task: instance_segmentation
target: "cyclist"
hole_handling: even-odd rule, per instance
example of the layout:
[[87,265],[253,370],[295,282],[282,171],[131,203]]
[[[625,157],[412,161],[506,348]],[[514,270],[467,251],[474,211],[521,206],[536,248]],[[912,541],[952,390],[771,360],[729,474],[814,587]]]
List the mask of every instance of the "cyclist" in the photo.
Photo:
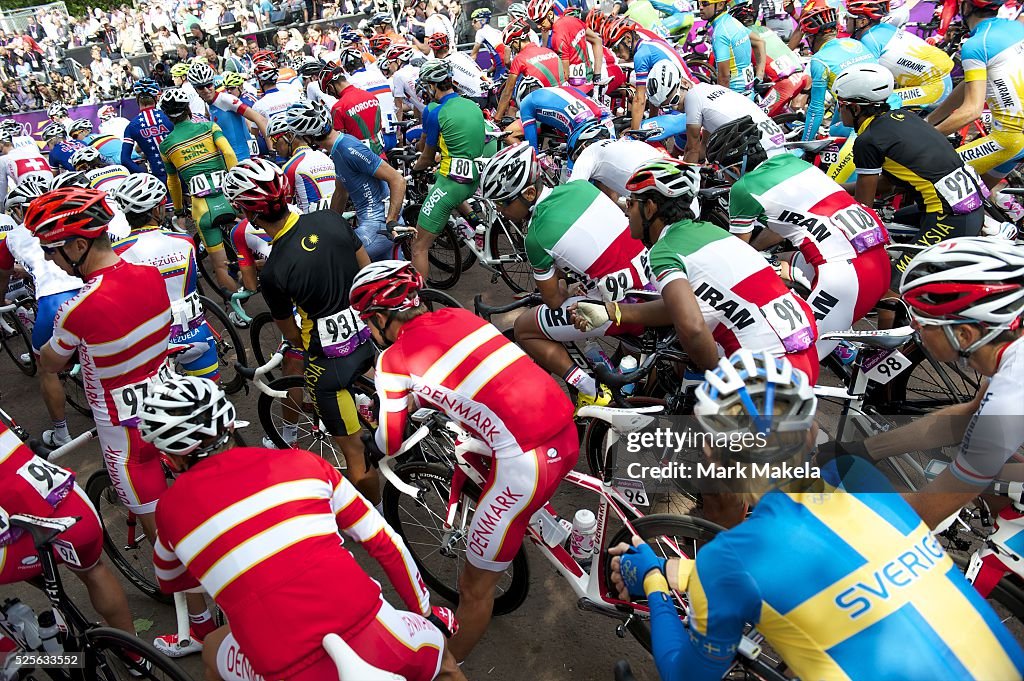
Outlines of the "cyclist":
[[444,33],[436,33],[427,37],[427,43],[433,51],[433,58],[447,61],[451,64],[453,73],[453,82],[460,95],[472,100],[481,106],[486,105],[490,89],[490,82],[473,58],[465,53],[452,50],[448,35]]
[[82,118],[74,120],[69,130],[69,137],[92,147],[98,151],[106,163],[113,164],[120,164],[120,154],[123,143],[122,139],[109,135],[93,134],[93,123],[88,119]]
[[1021,415],[1020,375],[1024,368],[1024,344],[1021,340],[1021,318],[1024,313],[1024,253],[1017,243],[981,237],[962,237],[935,244],[917,254],[907,267],[900,283],[901,296],[909,308],[913,325],[929,355],[941,362],[959,362],[990,379],[972,401],[938,409],[910,424],[857,443],[840,443],[835,450],[876,461],[901,453],[958,445],[959,451],[951,465],[917,494],[908,495],[908,501],[929,525],[934,528],[985,490],[1024,442]]
[[204,63],[198,62],[191,65],[187,74],[188,81],[192,84],[200,98],[208,105],[212,121],[220,127],[231,148],[235,151],[237,160],[245,160],[259,151],[257,142],[250,129],[250,123],[256,127],[263,138],[267,139],[267,119],[236,96],[216,90],[214,84],[215,73],[211,67]]
[[525,19],[513,19],[503,30],[503,43],[507,49],[508,74],[500,95],[494,118],[499,120],[504,116],[519,78],[527,75],[538,79],[544,87],[552,87],[560,85],[565,82],[565,73],[559,56],[552,50],[529,41],[530,29]]
[[34,142],[30,145],[16,148],[11,131],[0,129],[0,207],[4,206],[5,201],[10,191],[31,175],[40,175],[48,180],[53,178],[53,173],[47,160],[42,155]]
[[243,74],[229,71],[222,74],[224,92],[239,99],[245,104],[251,108],[255,103],[255,99],[245,88],[247,82]]
[[572,131],[568,139],[569,159],[572,163],[570,181],[579,180],[590,181],[615,202],[627,196],[626,182],[641,165],[654,159],[664,157],[665,153],[646,143],[631,139],[612,139],[612,134],[607,126],[597,121],[592,121]]
[[145,168],[135,163],[132,156],[135,149],[139,149],[146,160],[150,173],[166,183],[166,171],[160,154],[159,145],[175,126],[164,112],[155,107],[161,91],[160,85],[154,80],[146,78],[133,83],[133,91],[141,112],[131,120],[125,130],[120,163],[134,173],[146,172]]
[[582,90],[570,86],[542,87],[540,81],[530,76],[523,76],[516,87],[514,94],[519,110],[521,133],[535,150],[540,151],[538,136],[538,129],[540,124],[569,136],[576,130],[594,121],[603,122],[607,126],[611,122],[603,120],[609,118],[608,111],[586,95]]
[[[725,484],[755,507],[743,524],[719,534],[697,552],[695,560],[662,560],[639,538],[612,548],[612,578],[622,598],[646,597],[651,609],[653,655],[662,679],[718,680],[735,663],[736,649],[746,626],[752,624],[799,678],[900,679],[977,679],[1018,678],[1024,670],[1024,653],[990,607],[972,587],[911,507],[871,467],[847,460],[822,469],[820,479],[801,479],[781,473],[762,473],[750,463],[769,464],[768,470],[805,466],[814,443],[816,402],[810,381],[784,358],[742,350],[721,363],[698,389],[695,413],[703,430],[731,444],[704,450],[715,467],[744,474],[744,479],[731,479]],[[687,591],[691,614],[687,632],[674,605],[673,591]],[[734,438],[759,433],[767,444],[754,450],[736,446]],[[878,581],[878,591],[865,585],[865,573]],[[792,551],[800,551],[800,562],[785,562]]]
[[[818,168],[790,154],[781,154],[768,158],[761,144],[761,131],[752,119],[745,117],[717,129],[708,139],[708,161],[716,165],[733,185],[729,194],[730,231],[762,252],[787,239],[798,251],[781,256],[788,269],[799,271],[806,282],[813,282],[807,301],[814,314],[819,332],[847,331],[871,310],[890,288],[890,261],[884,245],[890,241],[884,227],[873,210],[860,204],[839,185]],[[837,342],[821,341],[817,345],[819,360],[836,348]],[[752,242],[755,226],[766,227]]]
[[[77,171],[84,172],[90,187],[109,193],[113,190],[131,174],[124,166],[107,164],[97,150],[89,145],[76,151],[72,156],[70,160]],[[113,225],[111,225],[111,234],[113,234]]]
[[[322,646],[323,635],[336,632],[366,662],[411,680],[464,679],[447,650],[444,637],[459,627],[447,608],[431,608],[428,593],[404,543],[354,487],[321,458],[304,451],[284,451],[228,446],[235,424],[235,410],[217,384],[197,377],[175,377],[154,390],[145,400],[142,427],[145,438],[164,452],[180,475],[162,499],[157,518],[159,533],[155,548],[157,581],[167,593],[200,587],[210,593],[231,622],[205,637],[203,658],[208,678],[241,679],[238,669],[246,669],[246,678],[317,681],[337,677],[336,667]],[[409,611],[397,611],[383,598],[380,585],[363,571],[343,544],[345,538],[359,542],[384,569]]]
[[319,77],[320,88],[325,93],[337,99],[331,110],[333,117],[333,127],[362,141],[375,155],[383,153],[382,126],[380,104],[376,97],[349,83],[347,73],[340,67],[330,67],[323,70]]
[[953,67],[953,61],[946,53],[914,34],[882,21],[890,9],[890,0],[851,0],[845,5],[848,13],[847,26],[851,37],[860,40],[878,60],[880,64],[893,74],[896,86],[895,93],[901,100],[903,107],[916,107],[932,109],[944,100],[952,90],[951,72]]
[[45,142],[51,145],[48,159],[50,167],[55,170],[75,171],[74,167],[70,160],[72,155],[78,150],[86,146],[85,144],[76,140],[67,140],[67,128],[63,123],[53,122],[46,126],[41,133]]
[[385,348],[376,361],[376,383],[381,406],[380,420],[373,443],[383,454],[393,454],[401,446],[408,420],[409,400],[438,409],[486,443],[493,453],[492,469],[467,535],[466,563],[459,575],[459,603],[456,614],[461,627],[449,644],[455,660],[464,660],[486,631],[492,612],[495,588],[521,545],[530,517],[549,501],[564,476],[574,468],[580,445],[572,419],[572,405],[555,381],[493,326],[462,308],[446,308],[430,313],[420,300],[423,278],[408,262],[384,261],[363,268],[352,283],[351,303],[368,325],[376,343]]
[[[758,105],[772,117],[784,112],[787,105],[794,109],[799,108],[804,97],[800,93],[810,86],[810,76],[804,72],[804,63],[797,54],[786,45],[777,33],[770,28],[757,23],[758,10],[750,0],[741,0],[731,4],[729,12],[750,31],[752,46],[756,42],[755,36],[763,41],[765,54],[765,82],[773,84]],[[754,88],[760,94],[764,92],[763,86]]]
[[[430,102],[436,102],[437,106],[427,109],[423,121],[424,148],[412,169],[413,173],[423,172],[434,163],[436,154],[440,153],[440,163],[417,219],[417,234],[412,244],[412,260],[418,271],[426,275],[429,270],[428,251],[436,236],[445,228],[452,213],[475,193],[480,175],[474,160],[483,155],[485,143],[485,126],[483,114],[479,107],[471,101],[458,95],[455,90],[451,63],[440,60],[430,60],[421,65],[419,79]],[[474,228],[481,224],[479,217],[467,207],[462,208],[468,222]]]
[[[649,287],[650,275],[647,250],[637,241],[629,237],[627,221],[613,201],[587,181],[572,181],[549,190],[542,190],[536,156],[528,143],[504,148],[487,162],[481,178],[481,196],[495,203],[499,212],[514,223],[527,224],[525,250],[543,302],[533,313],[519,316],[515,324],[515,339],[534,360],[578,391],[577,405],[607,404],[611,398],[606,388],[598,386],[592,377],[573,362],[562,343],[588,337],[642,333],[637,327],[614,324],[609,321],[583,332],[576,329],[569,314],[570,308],[587,295],[616,303],[627,299],[629,291]],[[563,281],[567,272],[578,279],[585,295],[573,295]]]
[[[0,290],[6,294],[16,264],[20,265],[32,278],[36,304],[34,323],[31,330],[33,351],[38,355],[43,347],[52,337],[55,317],[61,305],[76,294],[81,287],[81,280],[66,273],[47,259],[39,243],[23,225],[24,211],[29,202],[49,191],[50,179],[43,174],[31,174],[13,188],[7,198],[6,213],[15,223],[0,236]],[[43,431],[41,438],[44,445],[53,448],[66,444],[71,438],[67,426],[63,386],[55,372],[39,370],[40,392],[54,428]]]
[[[246,219],[242,219],[231,229],[230,238],[236,253],[242,287],[239,291],[243,290],[255,293],[259,291],[258,276],[258,270],[264,263],[271,250],[270,239],[266,232],[250,222]],[[236,311],[232,310],[229,315],[236,326],[245,326],[244,322],[238,317]]]
[[346,71],[348,82],[353,86],[365,92],[375,99],[379,108],[380,124],[380,133],[384,150],[389,150],[397,145],[397,132],[394,126],[396,118],[396,107],[389,80],[378,65],[371,63],[367,64],[355,50],[349,49],[342,51],[340,58],[342,68]]
[[194,88],[187,80],[187,74],[191,63],[182,61],[172,66],[171,71],[172,80],[174,87],[179,89],[187,95],[189,102],[190,117],[195,121],[207,120],[207,107]]
[[236,159],[232,148],[216,123],[204,122],[199,123],[189,120],[188,97],[181,89],[168,89],[161,97],[161,107],[175,127],[158,146],[168,175],[167,184],[177,217],[185,214],[185,187],[191,203],[191,214],[214,269],[216,281],[226,291],[234,291],[237,285],[228,272],[227,257],[223,247],[223,226],[232,224],[237,217],[220,189],[224,173],[235,165]]
[[416,85],[418,80],[419,68],[423,61],[422,57],[416,57],[413,48],[407,45],[396,45],[389,49],[384,59],[392,60],[398,65],[398,69],[391,78],[392,92],[395,99],[396,113],[396,121],[403,121],[406,117],[406,110],[410,111],[414,117],[420,117],[425,106],[417,93]]
[[600,36],[591,30],[577,17],[561,14],[556,17],[556,0],[530,0],[527,4],[527,14],[541,32],[543,44],[557,53],[561,59],[563,72],[567,77],[568,84],[588,93],[593,89],[593,85],[601,79],[601,67],[604,62],[603,47]]
[[287,160],[282,169],[295,193],[294,204],[302,214],[328,207],[336,187],[336,176],[334,164],[330,157],[321,151],[311,149],[308,143],[291,129],[290,122],[296,115],[296,110],[310,106],[304,99],[286,111],[274,115],[268,127],[268,138],[278,155]]
[[46,112],[48,120],[52,123],[58,123],[65,127],[66,131],[72,125],[73,121],[68,115],[68,110],[67,106],[60,102],[54,102],[48,107]]
[[335,180],[330,208],[340,215],[351,198],[356,215],[356,234],[373,261],[389,257],[393,245],[387,234],[399,224],[406,186],[405,177],[378,156],[371,153],[364,144],[351,136],[333,129],[330,122],[330,114],[323,105],[304,102],[287,111],[287,123],[292,133],[309,144],[329,154]]
[[477,60],[477,55],[482,48],[489,55],[491,63],[487,70],[492,72],[492,77],[499,77],[498,68],[501,62],[496,50],[498,46],[502,44],[502,32],[489,25],[492,14],[492,9],[485,7],[480,7],[471,13],[471,22],[474,32],[474,43],[470,56],[473,60]]
[[126,595],[118,579],[102,560],[104,533],[98,514],[82,488],[75,481],[75,473],[36,456],[4,423],[0,423],[0,521],[0,584],[7,585],[38,579],[42,572],[37,550],[30,534],[10,526],[9,517],[16,514],[25,514],[44,518],[59,517],[75,517],[79,520],[69,529],[61,533],[59,541],[69,550],[53,551],[58,562],[65,564],[86,587],[92,605],[109,626],[136,634]]
[[259,96],[251,108],[263,117],[265,121],[275,114],[282,111],[296,101],[301,94],[291,87],[280,87],[285,81],[281,79],[281,73],[275,61],[263,60],[254,62],[253,75],[258,83],[259,91]]
[[328,108],[332,107],[336,100],[334,98],[324,94],[321,90],[318,81],[318,76],[325,66],[325,63],[315,58],[309,57],[305,57],[297,64],[296,69],[299,74],[304,85],[304,97],[310,101],[322,101]]
[[[357,270],[370,262],[365,250],[339,212],[322,211],[301,215],[288,207],[291,190],[286,177],[277,166],[265,160],[250,159],[231,171],[224,182],[227,196],[249,221],[263,229],[271,238],[273,247],[260,274],[261,289],[271,313],[284,338],[296,349],[305,349],[305,385],[319,417],[346,459],[348,479],[373,503],[380,503],[377,471],[367,468],[356,409],[349,385],[372,365],[373,349],[367,330],[350,307],[348,293]],[[283,435],[288,442],[296,439],[295,426],[285,426]],[[302,322],[296,326],[295,309]]]
[[755,84],[764,79],[766,56],[764,41],[756,34],[750,31],[728,11],[728,2],[721,0],[717,2],[702,2],[700,8],[700,17],[708,22],[708,32],[711,39],[711,46],[716,66],[717,84],[743,95],[751,94]]
[[99,108],[97,112],[97,116],[99,120],[99,133],[102,135],[108,135],[122,139],[124,138],[124,132],[129,122],[129,120],[119,115],[118,110],[110,105],[104,105]]
[[219,377],[218,355],[215,340],[203,314],[203,309],[197,289],[197,268],[194,242],[189,235],[161,229],[167,189],[155,176],[143,173],[132,175],[118,186],[109,196],[123,209],[132,232],[125,238],[112,241],[113,251],[127,262],[156,267],[161,273],[171,305],[171,344],[177,347],[188,346],[191,348],[177,357],[186,373],[218,381]]

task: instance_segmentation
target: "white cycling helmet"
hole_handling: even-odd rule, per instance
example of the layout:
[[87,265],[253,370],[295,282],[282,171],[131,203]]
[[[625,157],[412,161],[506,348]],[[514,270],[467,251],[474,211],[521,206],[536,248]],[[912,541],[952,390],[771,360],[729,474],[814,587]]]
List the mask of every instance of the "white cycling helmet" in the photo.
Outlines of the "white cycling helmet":
[[187,73],[187,80],[194,86],[202,86],[211,85],[214,81],[216,75],[212,68],[207,64],[202,62],[195,62],[189,66]]
[[543,83],[535,76],[524,75],[519,78],[514,87],[513,97],[518,106],[527,96],[534,91],[543,87]]
[[52,139],[59,139],[64,140],[67,136],[67,129],[62,122],[52,122],[43,128],[41,135],[44,140],[48,141]]
[[21,179],[19,183],[10,190],[5,205],[8,210],[13,207],[25,205],[41,195],[50,191],[51,179],[49,176],[39,173],[33,173]]
[[268,137],[272,139],[282,134],[292,132],[288,120],[287,111],[280,111],[270,116],[268,120],[266,128]]
[[118,114],[116,109],[110,105],[101,106],[96,114],[101,122],[105,122],[117,116]]
[[70,158],[69,161],[72,166],[77,168],[79,164],[86,163],[92,163],[99,159],[100,157],[98,150],[90,146],[84,146],[73,153]]
[[164,184],[156,177],[147,173],[138,173],[131,175],[120,183],[117,188],[110,193],[110,197],[118,204],[125,213],[139,214],[148,212],[163,202],[167,195],[167,190]]
[[189,110],[190,98],[188,94],[182,88],[170,88],[163,91],[159,101],[160,108],[172,118],[180,116]]
[[[153,387],[143,401],[140,417],[139,430],[143,440],[152,444],[160,451],[174,455],[201,458],[228,441],[235,421],[235,408],[218,385],[209,379],[185,375],[173,377]],[[204,441],[209,441],[206,446],[202,447]]]
[[299,102],[287,108],[283,113],[289,129],[297,135],[319,138],[329,133],[332,128],[332,118],[330,110],[321,102],[311,102],[307,100],[300,100]]
[[672,108],[678,104],[682,96],[681,88],[684,79],[677,66],[668,60],[661,60],[652,67],[649,73],[647,81],[647,98],[649,103],[657,107]]
[[890,70],[880,64],[859,64],[848,67],[837,76],[832,86],[832,91],[836,98],[842,101],[865,104],[881,104],[892,94],[894,87],[894,77]]
[[59,102],[55,102],[48,107],[47,112],[48,117],[53,118],[65,117],[68,113],[68,109],[67,106]]
[[90,134],[93,130],[93,124],[89,119],[81,118],[73,121],[68,132],[73,136],[78,133],[83,133]]
[[480,188],[483,198],[493,201],[500,201],[516,197],[537,180],[538,164],[534,150],[528,142],[522,142],[517,145],[506,147],[486,162],[480,177]]
[[696,391],[697,402],[693,412],[705,430],[731,442],[738,441],[741,436],[759,434],[766,438],[767,446],[744,447],[740,452],[729,449],[730,455],[743,462],[764,463],[790,458],[806,445],[805,440],[789,438],[782,440],[770,437],[774,433],[808,431],[814,422],[817,401],[808,378],[802,371],[795,369],[786,357],[776,357],[769,353],[740,349],[728,358],[721,358],[716,369],[705,371],[705,381]]
[[10,133],[11,137],[18,137],[22,132],[22,125],[16,120],[12,118],[2,120],[0,123],[0,131]]
[[522,2],[516,2],[508,5],[507,10],[507,14],[510,21],[521,18],[524,19],[528,19],[528,12],[527,5]]
[[64,172],[52,178],[49,190],[52,191],[66,187],[81,187],[86,188],[90,187],[90,179],[85,171],[74,171],[72,172]]

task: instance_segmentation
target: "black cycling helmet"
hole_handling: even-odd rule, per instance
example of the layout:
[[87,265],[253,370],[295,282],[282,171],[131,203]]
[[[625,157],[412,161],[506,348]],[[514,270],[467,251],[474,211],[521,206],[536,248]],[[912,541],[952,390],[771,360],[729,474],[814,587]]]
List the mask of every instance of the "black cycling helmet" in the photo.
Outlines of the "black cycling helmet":
[[762,133],[751,116],[746,116],[719,127],[709,138],[706,145],[706,159],[721,168],[727,168],[741,164],[740,175],[755,168],[768,158],[761,141]]

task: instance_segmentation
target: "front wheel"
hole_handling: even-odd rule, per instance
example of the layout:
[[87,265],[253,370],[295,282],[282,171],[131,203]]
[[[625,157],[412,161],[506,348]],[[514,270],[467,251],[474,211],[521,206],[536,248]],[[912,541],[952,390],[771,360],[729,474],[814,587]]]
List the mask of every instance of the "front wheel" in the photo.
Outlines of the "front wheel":
[[[460,506],[469,513],[459,513],[455,528],[446,533],[444,525],[451,485],[452,469],[443,464],[414,461],[399,465],[394,471],[402,481],[424,491],[421,500],[404,495],[391,485],[385,485],[383,492],[384,518],[401,536],[410,550],[426,584],[436,593],[453,604],[458,604],[458,587],[468,543],[468,531],[481,491],[468,480],[464,486]],[[502,615],[512,612],[524,602],[529,590],[529,568],[524,549],[521,547],[497,584],[493,615]]]
[[[21,372],[27,376],[34,376],[37,371],[34,351],[31,341],[31,335],[15,312],[5,312],[3,316],[2,327],[2,342],[4,349]],[[11,331],[6,331],[9,326]]]
[[164,681],[193,681],[191,677],[174,662],[159,652],[150,644],[121,630],[108,627],[98,627],[85,632],[87,659],[84,664],[91,672],[89,677],[104,681],[117,681],[135,679],[148,679]]
[[210,330],[213,341],[216,347],[218,364],[221,377],[221,386],[227,394],[233,394],[241,390],[245,383],[246,379],[235,367],[236,362],[244,365],[248,364],[244,345],[238,331],[232,323],[223,308],[211,299],[204,296],[200,296],[206,323]]
[[429,268],[429,273],[426,280],[429,287],[437,289],[450,289],[459,281],[463,270],[462,243],[450,225],[446,225],[441,232],[437,235],[428,252]]

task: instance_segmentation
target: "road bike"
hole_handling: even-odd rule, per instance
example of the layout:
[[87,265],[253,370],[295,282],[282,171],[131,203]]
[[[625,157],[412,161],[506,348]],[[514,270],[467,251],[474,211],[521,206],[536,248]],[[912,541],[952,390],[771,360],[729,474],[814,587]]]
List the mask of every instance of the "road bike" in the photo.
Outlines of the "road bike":
[[19,301],[14,303],[0,307],[0,343],[17,368],[27,376],[34,376],[37,371],[35,355],[31,340],[31,328],[27,327],[23,319],[27,319],[27,312],[25,306]]

